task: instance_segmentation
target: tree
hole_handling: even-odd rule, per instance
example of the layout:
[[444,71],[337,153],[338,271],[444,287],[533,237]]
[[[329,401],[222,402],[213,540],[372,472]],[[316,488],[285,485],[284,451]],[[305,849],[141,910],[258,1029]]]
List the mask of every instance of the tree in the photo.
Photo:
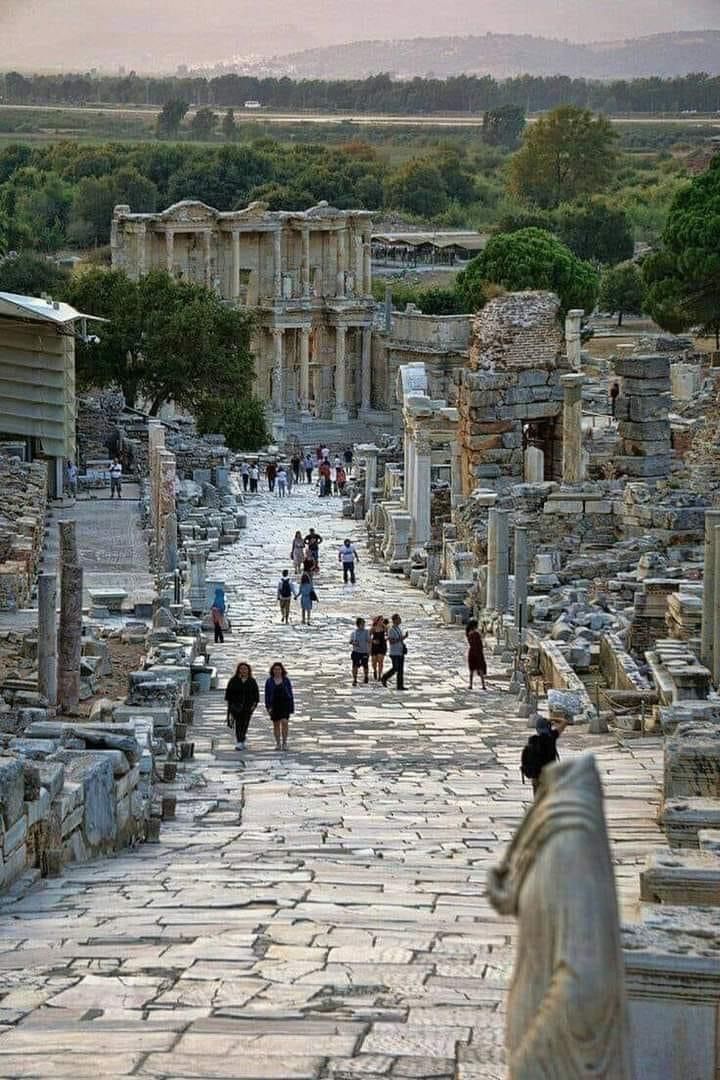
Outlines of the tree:
[[129,205],[134,212],[153,212],[157,206],[158,192],[154,183],[145,177],[136,168],[126,167],[108,175],[99,177],[90,176],[82,178],[75,189],[68,225],[68,238],[79,244],[103,244],[109,242],[113,208],[119,204]]
[[238,137],[238,127],[235,120],[234,110],[231,108],[227,110],[222,122],[222,132],[225,139],[232,141]]
[[270,437],[267,427],[263,403],[256,396],[240,400],[208,399],[202,406],[197,416],[198,429],[201,434],[219,433],[224,435],[228,446],[233,450],[241,452],[254,452],[269,442]]
[[190,123],[191,138],[201,141],[206,141],[211,138],[215,129],[217,122],[217,117],[214,111],[206,106],[197,110]]
[[601,309],[618,315],[618,326],[622,326],[624,314],[642,315],[644,296],[644,285],[641,272],[634,262],[623,262],[604,271],[600,280],[598,303]]
[[188,282],[176,282],[167,273],[154,271],[134,283],[123,272],[95,268],[71,281],[66,298],[81,310],[109,319],[98,332],[99,343],[79,343],[77,358],[78,379],[84,386],[120,385],[129,404],[141,396],[151,401],[151,412],[155,414],[163,403],[171,400],[193,412],[199,412],[215,399],[240,401],[251,397],[253,366],[249,342],[252,319],[248,314],[224,305],[215,292]]
[[188,110],[189,106],[185,101],[179,98],[170,98],[163,106],[157,122],[157,133],[159,137],[177,137],[182,122]]
[[562,106],[542,117],[526,131],[522,148],[511,159],[509,173],[509,188],[512,195],[543,208],[555,208],[563,201],[575,201],[581,196],[601,192],[608,184],[616,171],[617,161],[615,145],[618,137],[607,118],[573,106]]
[[715,334],[717,348],[720,349],[720,220],[720,158],[716,157],[707,172],[696,178],[678,193],[672,204],[663,235],[661,250],[647,258],[643,265],[643,275],[647,286],[646,309],[660,326],[672,332],[679,332],[699,325],[705,333]]
[[389,205],[425,217],[432,217],[443,212],[447,208],[448,200],[442,175],[434,165],[426,161],[415,159],[401,166],[388,182],[386,192]]
[[10,292],[22,295],[38,297],[44,293],[54,297],[62,295],[69,279],[69,272],[45,257],[31,252],[24,252],[16,256],[0,260],[0,291]]
[[483,118],[482,139],[486,144],[494,146],[503,146],[513,149],[517,146],[525,126],[525,111],[521,106],[507,105],[485,111]]
[[491,283],[513,291],[536,290],[552,290],[559,296],[563,310],[581,308],[587,312],[593,309],[597,292],[598,274],[590,264],[580,260],[556,237],[542,229],[528,228],[514,233],[499,234],[491,238],[483,252],[469,263],[456,279],[456,287],[467,312],[477,310],[487,301],[487,286]]
[[561,205],[556,212],[557,232],[560,238],[578,258],[595,261],[609,266],[632,258],[634,251],[634,235],[628,215],[624,209],[601,197],[595,197],[578,203]]

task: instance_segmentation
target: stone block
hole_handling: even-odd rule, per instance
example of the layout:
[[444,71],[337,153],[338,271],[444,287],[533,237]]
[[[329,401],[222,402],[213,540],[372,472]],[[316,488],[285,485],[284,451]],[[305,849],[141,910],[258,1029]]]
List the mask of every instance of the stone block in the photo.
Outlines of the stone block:
[[22,761],[18,759],[0,759],[0,812],[6,831],[23,815],[24,805],[24,771]]
[[641,423],[623,420],[618,422],[618,432],[622,440],[634,441],[640,443],[646,442],[661,441],[670,437],[670,427],[669,420],[655,420]]
[[670,379],[670,359],[668,355],[649,355],[643,356],[631,355],[629,356],[619,356],[614,359],[613,363],[616,376],[639,380],[654,379]]
[[664,793],[666,798],[683,796],[720,799],[720,729],[696,723],[684,723],[679,725],[674,737],[666,739],[664,747]]
[[7,829],[3,836],[3,842],[2,846],[3,854],[3,858],[7,861],[18,846],[25,843],[27,832],[27,821],[24,813],[15,823],[11,828]]
[[640,874],[641,898],[645,902],[683,905],[720,906],[720,859],[716,853],[675,851],[656,853],[649,856],[646,867]]
[[26,867],[27,861],[27,849],[24,843],[14,850],[8,858],[0,861],[0,887],[6,888],[22,875]]
[[45,788],[41,788],[38,798],[25,803],[25,814],[28,828],[31,828],[40,821],[47,818],[50,810],[51,798],[49,791]]
[[102,849],[114,843],[117,829],[116,818],[116,809],[112,762],[106,759],[94,761],[83,780],[84,792],[84,805],[83,832],[88,845],[94,849]]
[[51,800],[55,798],[63,788],[65,772],[64,765],[60,762],[54,762],[46,761],[37,763],[37,767],[41,783],[43,788],[47,789]]
[[720,801],[704,798],[672,798],[665,800],[659,816],[659,821],[666,834],[667,840],[671,847],[680,847],[699,848],[698,831],[702,829],[720,829]]

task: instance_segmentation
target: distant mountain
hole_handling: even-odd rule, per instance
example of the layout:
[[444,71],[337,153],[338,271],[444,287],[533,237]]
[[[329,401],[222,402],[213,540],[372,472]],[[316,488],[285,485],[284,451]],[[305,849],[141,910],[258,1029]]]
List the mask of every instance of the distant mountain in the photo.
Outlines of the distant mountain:
[[384,71],[402,79],[418,76],[491,75],[499,79],[523,74],[580,77],[603,80],[616,78],[669,77],[696,72],[720,74],[720,30],[703,31],[666,33],[628,40],[583,44],[523,35],[488,34],[484,36],[432,37],[395,40],[362,41],[343,45],[312,49],[271,58],[236,58],[216,65],[213,71],[235,71],[243,74],[289,76],[296,78],[344,79],[364,78]]

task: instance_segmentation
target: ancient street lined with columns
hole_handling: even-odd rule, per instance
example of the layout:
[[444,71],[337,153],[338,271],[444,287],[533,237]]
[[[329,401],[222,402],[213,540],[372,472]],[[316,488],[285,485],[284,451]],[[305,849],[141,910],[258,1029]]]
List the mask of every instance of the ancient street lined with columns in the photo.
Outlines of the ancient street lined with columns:
[[[298,705],[287,754],[275,753],[269,721],[259,709],[244,757],[233,750],[220,688],[197,697],[193,733],[195,755],[164,790],[177,792],[176,820],[164,822],[160,842],[85,865],[67,866],[63,877],[45,880],[24,897],[2,899],[0,1076],[97,1076],[99,1059],[104,1075],[235,1078],[418,1077],[501,1080],[504,1006],[513,958],[515,920],[497,916],[486,897],[486,871],[498,861],[532,794],[520,781],[519,757],[528,729],[508,688],[508,663],[491,656],[490,690],[468,692],[463,630],[443,622],[441,605],[372,562],[358,526],[339,517],[337,503],[301,486],[284,501],[266,494],[247,501],[247,531],[212,560],[212,574],[225,580],[233,633],[210,651],[222,687],[239,659],[247,658],[262,681],[272,660],[282,659],[293,681]],[[656,740],[619,746],[615,736],[592,737],[607,794],[606,805],[624,919],[638,918],[639,868],[662,839],[656,824],[662,752]],[[351,688],[348,639],[355,617],[398,610],[409,632],[406,694],[372,685]],[[324,537],[318,604],[310,627],[280,625],[275,589],[295,530],[313,525]],[[334,551],[347,534],[357,543],[361,558],[357,588],[344,587]],[[587,727],[562,736],[564,759],[588,747]]]

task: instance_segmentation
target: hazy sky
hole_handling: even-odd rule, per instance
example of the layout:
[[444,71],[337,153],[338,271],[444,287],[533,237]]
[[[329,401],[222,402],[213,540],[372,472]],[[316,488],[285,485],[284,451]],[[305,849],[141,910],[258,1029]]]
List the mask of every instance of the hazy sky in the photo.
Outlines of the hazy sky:
[[444,0],[362,0],[358,4],[347,0],[207,0],[204,4],[194,0],[0,0],[0,67],[70,69],[124,65],[141,69],[173,69],[179,63],[207,63],[253,52],[269,55],[353,40],[495,32],[524,33],[582,41],[619,38],[670,31],[720,28],[720,0]]

